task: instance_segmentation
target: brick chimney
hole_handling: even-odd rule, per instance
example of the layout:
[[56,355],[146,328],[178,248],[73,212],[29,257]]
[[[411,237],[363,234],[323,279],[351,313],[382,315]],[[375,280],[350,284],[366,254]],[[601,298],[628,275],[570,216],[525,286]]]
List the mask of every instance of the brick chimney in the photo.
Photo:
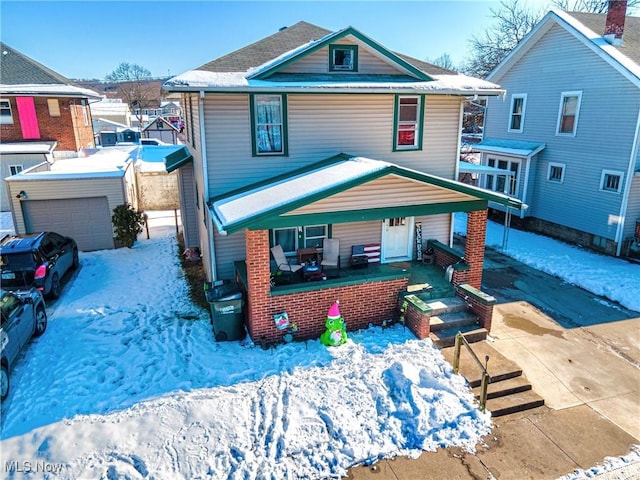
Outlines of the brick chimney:
[[609,0],[604,35],[605,40],[614,46],[618,46],[622,45],[622,40],[624,29],[625,20],[627,5],[627,0]]

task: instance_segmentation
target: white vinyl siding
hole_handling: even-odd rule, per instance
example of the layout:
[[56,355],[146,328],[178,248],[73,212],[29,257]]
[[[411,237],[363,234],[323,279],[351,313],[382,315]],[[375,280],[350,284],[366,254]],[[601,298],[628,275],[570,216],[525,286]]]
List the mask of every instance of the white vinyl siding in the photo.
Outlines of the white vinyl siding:
[[523,131],[526,108],[526,104],[527,94],[513,94],[511,100],[511,106],[510,111],[508,131],[515,133],[520,133]]

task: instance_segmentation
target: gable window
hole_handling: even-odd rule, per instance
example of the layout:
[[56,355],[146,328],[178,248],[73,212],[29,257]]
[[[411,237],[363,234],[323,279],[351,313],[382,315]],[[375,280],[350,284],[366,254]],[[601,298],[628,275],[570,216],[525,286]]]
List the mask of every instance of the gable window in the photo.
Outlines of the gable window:
[[60,108],[58,99],[47,99],[47,101],[49,112],[50,117],[59,117],[61,116],[60,112]]
[[560,108],[558,117],[557,134],[560,135],[575,136],[576,132],[577,124],[582,92],[563,92],[561,96]]
[[548,166],[547,179],[552,182],[563,183],[564,180],[565,164],[550,162]]
[[11,109],[11,105],[9,100],[0,100],[0,124],[5,125],[9,125],[13,124],[13,119]]
[[357,60],[358,52],[356,45],[329,45],[329,71],[337,71],[358,72]]
[[523,129],[524,116],[525,112],[527,94],[513,94],[511,101],[510,116],[508,132],[522,133]]
[[424,117],[424,108],[421,96],[407,96],[397,95],[395,99],[394,132],[395,130],[394,150],[418,150],[422,148],[422,132],[421,127]]
[[286,120],[286,97],[282,95],[250,95],[250,105],[252,124],[252,140],[253,155],[287,155]]
[[23,165],[9,165],[10,175],[15,175],[23,171]]
[[601,175],[600,190],[605,191],[617,193],[621,193],[622,184],[623,172],[607,170],[603,170]]

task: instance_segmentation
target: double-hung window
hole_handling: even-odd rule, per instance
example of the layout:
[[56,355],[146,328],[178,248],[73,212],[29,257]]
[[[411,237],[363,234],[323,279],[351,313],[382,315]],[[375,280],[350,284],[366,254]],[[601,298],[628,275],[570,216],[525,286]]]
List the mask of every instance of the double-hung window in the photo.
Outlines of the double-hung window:
[[278,228],[270,231],[270,247],[280,244],[284,252],[287,256],[293,256],[299,248],[322,248],[324,239],[328,237],[329,225],[311,225],[300,227]]
[[252,122],[252,144],[254,156],[263,155],[287,155],[288,151],[287,146],[286,123],[286,97],[283,95],[252,95],[250,98],[250,106]]
[[8,100],[0,100],[0,124],[5,125],[9,125],[13,124],[13,120],[10,101]]
[[510,113],[509,126],[508,131],[515,133],[522,133],[523,129],[525,110],[526,106],[526,102],[527,94],[513,94],[511,101]]
[[559,113],[558,117],[557,134],[567,136],[575,136],[576,132],[582,92],[577,91],[575,92],[563,92],[561,95],[561,99]]
[[403,150],[418,150],[422,148],[422,131],[421,127],[424,119],[424,111],[423,98],[420,96],[413,96],[397,95],[395,99],[394,132],[394,151]]
[[623,172],[619,171],[603,170],[601,175],[600,190],[605,191],[616,193],[620,193],[622,188]]

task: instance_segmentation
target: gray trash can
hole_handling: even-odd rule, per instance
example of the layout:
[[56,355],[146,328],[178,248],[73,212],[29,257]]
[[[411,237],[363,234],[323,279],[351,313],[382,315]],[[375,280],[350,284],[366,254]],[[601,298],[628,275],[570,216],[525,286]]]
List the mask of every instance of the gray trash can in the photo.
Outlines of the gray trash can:
[[241,340],[245,337],[243,304],[244,306],[243,294],[238,285],[228,280],[221,280],[211,283],[205,283],[205,296],[211,307],[212,323],[214,334],[216,341],[232,341]]

